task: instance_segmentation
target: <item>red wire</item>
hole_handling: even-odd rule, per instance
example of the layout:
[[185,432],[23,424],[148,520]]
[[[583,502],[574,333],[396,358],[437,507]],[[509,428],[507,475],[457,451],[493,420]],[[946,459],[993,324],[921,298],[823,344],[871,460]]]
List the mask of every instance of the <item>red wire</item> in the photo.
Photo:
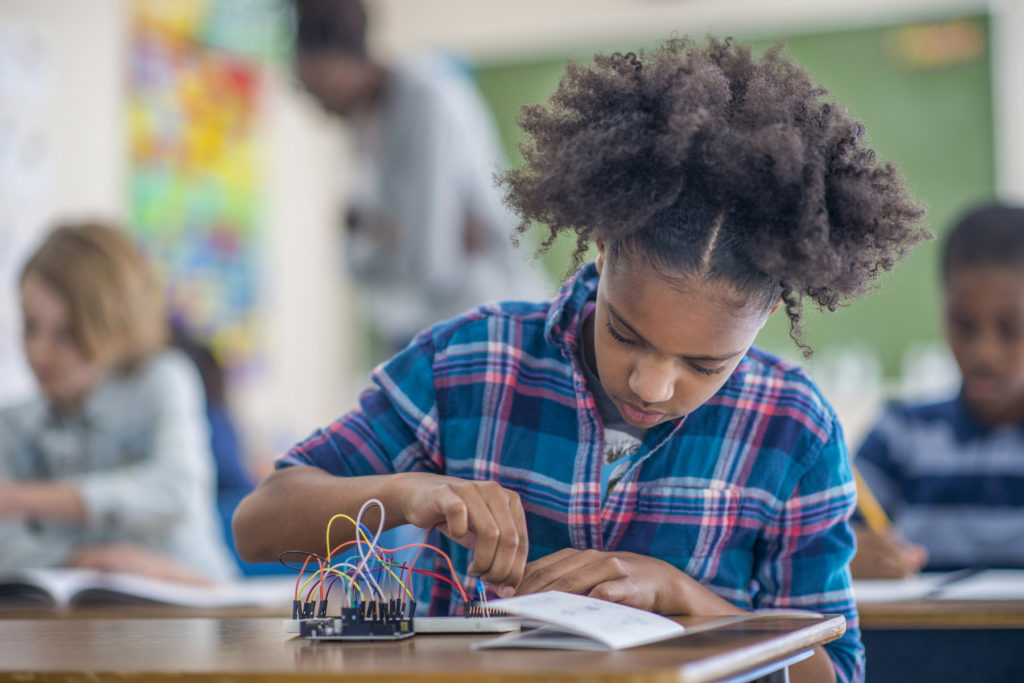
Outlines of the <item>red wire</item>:
[[309,562],[315,556],[311,555],[307,555],[307,557],[302,566],[299,572],[296,582],[295,592],[294,599],[299,601],[299,593],[301,580],[304,573],[306,567]]
[[[453,580],[457,575],[450,557],[444,551],[437,547],[426,543],[411,543],[392,549],[384,548],[378,545],[374,546],[375,552],[392,554],[413,547],[419,548],[413,560],[413,565],[417,561],[424,548],[429,548],[439,554],[445,561],[453,579],[450,579],[438,573],[415,569],[410,564],[410,572],[426,575],[445,581],[457,589],[464,603],[469,604],[470,600],[468,595],[462,585]],[[306,601],[308,601],[312,591],[319,587],[321,600],[324,600],[323,586],[324,568],[323,563],[318,560],[320,567],[320,576],[317,581],[307,594]],[[299,599],[299,590],[302,576],[308,563],[314,556],[309,554],[304,562],[296,582],[295,599]],[[329,555],[334,555],[344,548],[362,542],[359,538],[338,544]]]

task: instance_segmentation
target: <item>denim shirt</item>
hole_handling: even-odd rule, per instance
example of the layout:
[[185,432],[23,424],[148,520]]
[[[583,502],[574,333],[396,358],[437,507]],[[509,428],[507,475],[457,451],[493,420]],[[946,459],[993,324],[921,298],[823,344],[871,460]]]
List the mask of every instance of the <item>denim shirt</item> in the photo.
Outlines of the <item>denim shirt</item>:
[[60,566],[77,547],[116,542],[132,542],[164,554],[212,580],[225,580],[236,574],[236,566],[225,546],[215,506],[214,460],[211,454],[200,379],[190,361],[177,351],[165,351],[129,374],[114,374],[89,395],[77,415],[63,415],[42,398],[0,410],[0,478],[13,481],[62,481],[76,486],[87,515],[83,523],[73,523],[26,519],[0,518],[0,569]]

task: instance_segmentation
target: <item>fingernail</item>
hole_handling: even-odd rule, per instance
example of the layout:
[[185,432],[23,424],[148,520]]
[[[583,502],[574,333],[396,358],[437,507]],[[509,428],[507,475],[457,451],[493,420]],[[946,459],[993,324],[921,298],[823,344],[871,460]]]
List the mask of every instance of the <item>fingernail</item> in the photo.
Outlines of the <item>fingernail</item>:
[[500,597],[504,598],[508,598],[514,595],[515,591],[513,587],[505,585],[498,588],[497,593]]

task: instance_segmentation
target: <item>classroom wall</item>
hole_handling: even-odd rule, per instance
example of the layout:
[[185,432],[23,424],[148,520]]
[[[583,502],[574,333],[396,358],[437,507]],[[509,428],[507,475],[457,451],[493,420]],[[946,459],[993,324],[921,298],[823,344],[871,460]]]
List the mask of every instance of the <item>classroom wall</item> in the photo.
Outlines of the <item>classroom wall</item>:
[[[997,14],[990,29],[992,58],[990,150],[996,155],[979,187],[996,186],[1003,194],[1024,197],[1024,135],[1018,122],[1024,119],[1024,57],[1018,36],[1024,35],[1024,0],[866,0],[862,2],[791,0],[768,3],[755,0],[524,0],[512,3],[472,0],[368,0],[373,16],[370,39],[385,54],[395,56],[433,46],[461,51],[490,73],[555,63],[567,56],[657,42],[669,26],[697,35],[710,31],[760,39],[781,36],[830,36],[874,27],[946,17]],[[366,379],[364,343],[353,307],[353,289],[340,267],[340,238],[335,227],[340,210],[338,188],[345,184],[344,133],[297,91],[285,70],[268,64],[261,125],[266,147],[265,277],[259,343],[263,355],[257,369],[235,383],[233,395],[250,448],[260,463],[353,404]],[[4,0],[0,8],[0,24],[27,27],[45,34],[56,55],[54,102],[46,113],[54,154],[52,183],[40,199],[36,227],[55,215],[87,213],[123,217],[125,208],[124,78],[129,0]],[[1,363],[0,402],[15,378]],[[14,323],[0,314],[0,337],[12,339]],[[839,375],[857,374],[857,364],[840,364]],[[12,302],[11,282],[0,287],[0,296]],[[507,122],[512,115],[507,107],[496,114]],[[933,321],[926,327],[929,338],[938,333]],[[491,99],[498,106],[501,93],[492,88]],[[537,92],[549,92],[551,81],[542,83]],[[979,82],[971,98],[986,89]],[[500,105],[518,108],[519,100]]]
[[[34,383],[22,357],[16,328],[21,324],[13,282],[21,262],[37,241],[44,225],[55,215],[82,214],[120,217],[124,208],[120,188],[124,167],[124,152],[119,101],[122,16],[118,0],[99,0],[89,3],[6,0],[0,8],[0,246],[0,403],[30,394]],[[75,78],[74,74],[88,74],[89,78]]]

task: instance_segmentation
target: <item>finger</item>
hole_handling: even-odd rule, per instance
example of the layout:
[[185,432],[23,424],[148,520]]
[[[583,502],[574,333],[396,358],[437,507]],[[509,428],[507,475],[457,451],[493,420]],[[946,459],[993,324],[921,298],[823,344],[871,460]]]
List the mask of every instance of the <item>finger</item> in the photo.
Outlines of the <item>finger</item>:
[[466,482],[466,484],[457,486],[454,491],[463,503],[466,513],[466,523],[462,537],[452,537],[464,546],[474,551],[473,559],[467,570],[471,576],[480,576],[490,565],[497,542],[498,531],[488,504],[475,482]]
[[615,603],[623,604],[646,609],[646,607],[636,603],[636,587],[631,579],[627,578],[621,578],[602,582],[593,587],[586,595],[599,599]]
[[[445,486],[440,489],[437,499],[438,510],[443,518],[443,523],[439,526],[445,534],[454,540],[459,541],[465,537],[470,529],[470,514],[469,505],[466,500],[449,486]],[[460,542],[463,545],[470,546]]]
[[917,571],[922,568],[927,564],[928,558],[928,551],[924,546],[918,545],[914,545],[909,547],[910,555],[910,560]]
[[473,566],[486,581],[495,584],[507,584],[513,572],[520,543],[520,530],[508,504],[507,491],[495,482],[477,485],[475,489],[485,504],[490,518],[484,521],[489,525],[474,529],[477,536],[477,543]]
[[468,515],[465,510],[465,504],[448,483],[436,486],[430,486],[428,490],[419,490],[416,495],[410,496],[409,508],[405,515],[405,521],[419,528],[431,528],[436,526],[447,536],[455,538],[464,536],[468,527]]
[[878,565],[882,578],[892,578],[896,579],[906,577],[910,572],[904,562],[901,553],[887,554],[879,557]]
[[488,497],[488,502],[494,501],[492,508],[499,527],[499,542],[490,567],[486,570],[485,579],[499,587],[498,594],[504,598],[512,595],[521,578],[525,567],[528,548],[525,514],[517,492],[498,487],[499,497]]
[[529,542],[525,512],[520,496],[514,492],[509,492],[508,501],[509,507],[519,535],[519,543],[513,561],[513,566],[502,592],[503,597],[510,597],[523,578],[529,549]]
[[582,550],[574,548],[565,548],[542,557],[530,562],[526,566],[526,574],[535,572],[564,559],[583,552]]
[[573,593],[587,593],[601,582],[621,578],[625,575],[622,563],[613,556],[593,550],[577,550],[571,554],[566,553],[562,558],[543,567],[529,566],[517,593],[522,594],[540,592],[546,590],[555,590]]

